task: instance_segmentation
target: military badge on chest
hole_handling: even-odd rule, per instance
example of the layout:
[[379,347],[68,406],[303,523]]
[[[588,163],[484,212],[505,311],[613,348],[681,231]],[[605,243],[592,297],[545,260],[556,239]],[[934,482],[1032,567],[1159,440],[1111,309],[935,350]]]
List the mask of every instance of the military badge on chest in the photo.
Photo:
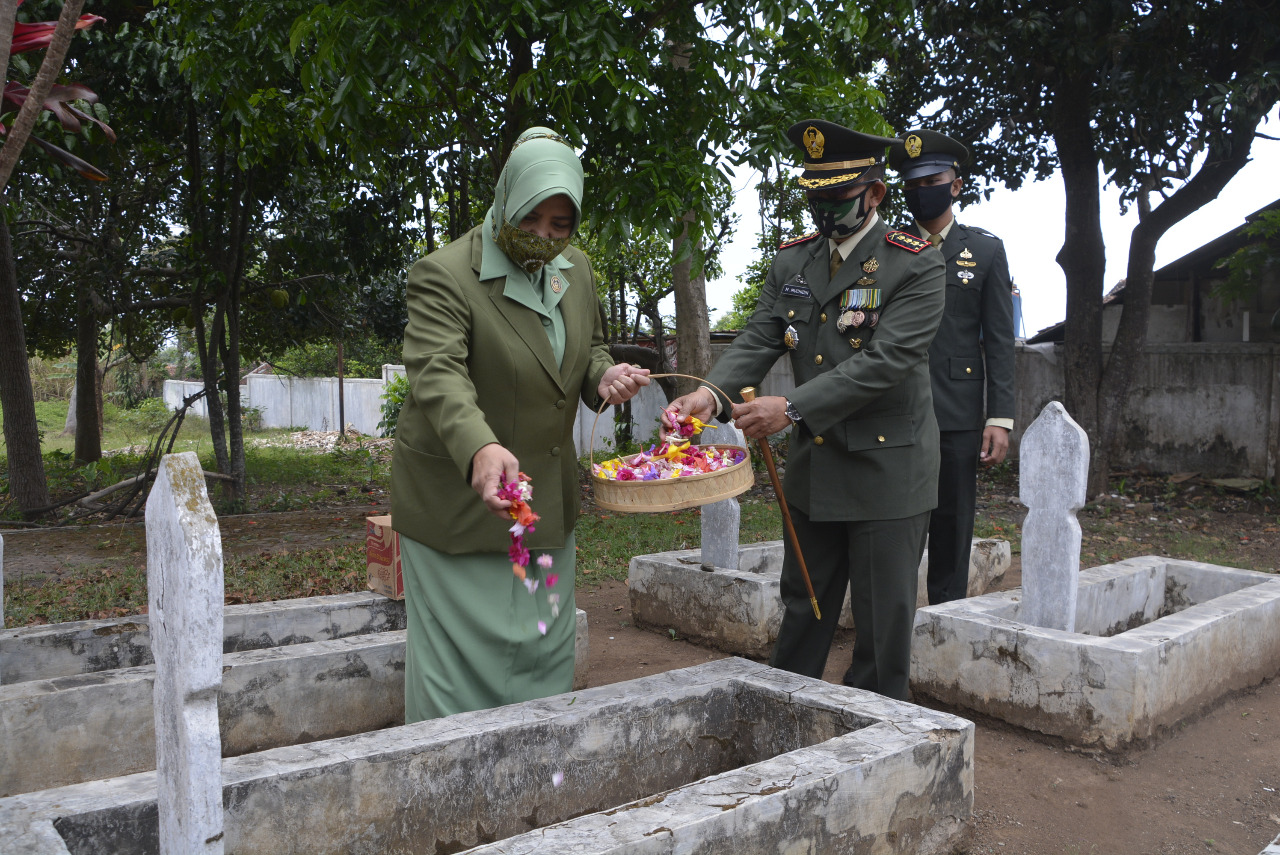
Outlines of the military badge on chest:
[[[846,290],[841,298],[841,309],[837,324],[837,330],[842,334],[849,332],[855,334],[849,340],[851,347],[857,350],[862,348],[864,340],[868,338],[878,323],[880,314],[881,290],[877,288],[864,287]],[[875,259],[871,259],[863,265],[864,272],[873,272],[876,268]],[[857,284],[873,284],[875,280],[865,276]]]

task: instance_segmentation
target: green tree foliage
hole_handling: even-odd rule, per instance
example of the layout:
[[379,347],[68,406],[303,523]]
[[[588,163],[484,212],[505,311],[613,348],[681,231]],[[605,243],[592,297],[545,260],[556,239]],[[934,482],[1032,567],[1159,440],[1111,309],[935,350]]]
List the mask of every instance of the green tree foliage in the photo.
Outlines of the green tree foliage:
[[[1103,0],[1012,3],[978,0],[922,6],[919,21],[885,83],[894,116],[902,127],[922,122],[970,143],[976,176],[1016,189],[1027,176],[1039,179],[1061,171],[1066,191],[1065,240],[1056,258],[1068,280],[1065,365],[1067,408],[1091,436],[1091,491],[1102,489],[1132,375],[1145,342],[1156,243],[1169,228],[1213,199],[1247,161],[1257,127],[1275,105],[1280,88],[1280,19],[1271,3],[1253,0],[1208,4],[1190,1],[1157,4]],[[1099,172],[1120,189],[1123,203],[1137,206],[1141,221],[1130,236],[1124,308],[1115,346],[1104,366],[1101,345],[1101,309],[1105,248],[1100,219]]]

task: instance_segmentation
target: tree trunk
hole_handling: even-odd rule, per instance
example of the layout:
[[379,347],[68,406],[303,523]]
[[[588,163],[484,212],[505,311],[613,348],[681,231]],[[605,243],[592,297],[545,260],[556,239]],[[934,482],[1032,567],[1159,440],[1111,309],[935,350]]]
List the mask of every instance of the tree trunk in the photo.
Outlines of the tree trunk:
[[[677,372],[703,379],[709,372],[711,367],[709,317],[706,301],[705,279],[703,275],[692,276],[692,252],[685,260],[675,264],[672,272],[676,310]],[[698,381],[678,377],[677,388],[682,396],[698,387]],[[682,246],[689,238],[688,220],[693,217],[686,214],[686,224],[681,234],[674,243],[674,254],[679,255]]]
[[4,216],[0,214],[0,407],[3,411],[3,431],[6,444],[10,492],[25,515],[32,516],[34,511],[51,505],[41,451],[39,430],[35,411],[16,274],[9,228]]
[[1055,260],[1065,273],[1067,298],[1066,310],[1064,370],[1066,409],[1071,416],[1090,437],[1091,451],[1088,493],[1092,497],[1105,490],[1109,464],[1104,447],[1099,444],[1098,395],[1102,369],[1102,305],[1105,249],[1100,220],[1099,159],[1093,144],[1087,95],[1088,81],[1071,80],[1062,86],[1052,109],[1052,122],[1064,183],[1066,202],[1064,243]]
[[77,365],[75,391],[73,397],[75,412],[75,460],[84,463],[98,462],[102,455],[102,438],[97,403],[100,398],[100,378],[97,354],[99,328],[97,316],[87,295],[82,294],[79,301],[77,317]]

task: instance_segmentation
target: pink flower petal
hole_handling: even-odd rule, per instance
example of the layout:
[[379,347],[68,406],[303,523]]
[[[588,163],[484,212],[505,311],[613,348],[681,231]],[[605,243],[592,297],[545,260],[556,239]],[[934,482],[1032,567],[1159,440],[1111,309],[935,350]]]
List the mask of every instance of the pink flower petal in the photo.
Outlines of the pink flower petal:
[[547,632],[547,624],[543,621],[539,621],[537,625],[539,631],[541,635],[545,636]]

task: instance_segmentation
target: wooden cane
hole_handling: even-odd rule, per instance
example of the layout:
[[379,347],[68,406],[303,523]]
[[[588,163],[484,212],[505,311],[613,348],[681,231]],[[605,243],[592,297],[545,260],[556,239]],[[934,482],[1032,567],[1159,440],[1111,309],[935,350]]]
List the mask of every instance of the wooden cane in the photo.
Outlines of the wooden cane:
[[[821,616],[815,594],[785,497],[768,441],[767,437],[758,439],[757,443],[773,485],[784,522],[784,528],[796,555],[815,616],[820,622]],[[756,391],[754,387],[745,387],[740,393],[744,402],[749,402],[755,399]]]

